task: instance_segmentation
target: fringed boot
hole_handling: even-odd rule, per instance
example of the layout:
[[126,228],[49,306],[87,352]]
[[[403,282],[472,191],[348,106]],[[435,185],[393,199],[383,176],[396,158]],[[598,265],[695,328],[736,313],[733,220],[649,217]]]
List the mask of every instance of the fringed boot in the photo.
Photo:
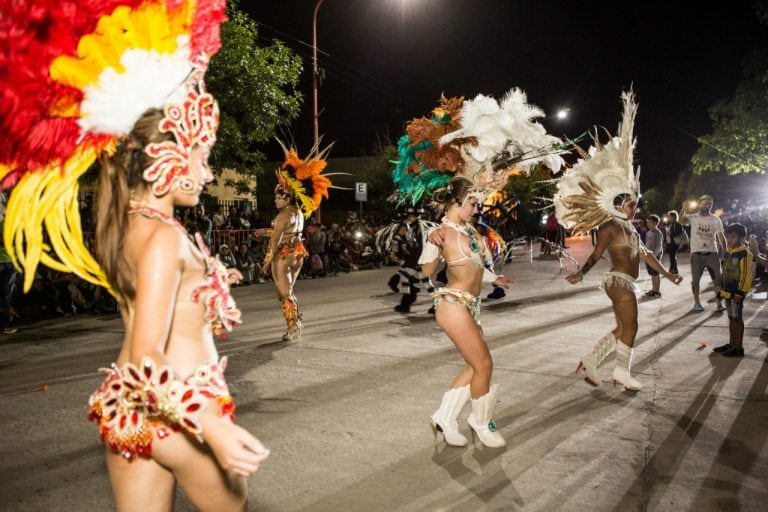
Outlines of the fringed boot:
[[622,384],[626,390],[633,391],[638,391],[642,389],[642,384],[638,381],[631,377],[630,371],[633,352],[633,348],[628,346],[619,340],[616,345],[616,364],[613,375],[614,382],[614,386],[618,383]]
[[594,386],[598,386],[601,382],[597,373],[597,369],[600,364],[610,353],[616,344],[616,340],[612,332],[598,339],[591,351],[583,356],[576,371],[577,374],[583,374],[585,381]]

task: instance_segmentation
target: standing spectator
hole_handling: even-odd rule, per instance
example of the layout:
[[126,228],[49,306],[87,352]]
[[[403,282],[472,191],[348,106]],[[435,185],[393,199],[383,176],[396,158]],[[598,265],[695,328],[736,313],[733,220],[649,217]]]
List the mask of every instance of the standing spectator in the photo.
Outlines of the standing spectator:
[[747,232],[745,226],[739,223],[729,224],[725,231],[725,237],[727,241],[727,251],[721,281],[721,295],[725,300],[725,305],[729,320],[729,343],[717,347],[712,350],[726,357],[740,357],[744,356],[743,343],[744,324],[742,316],[744,299],[751,287],[753,277],[752,272],[752,255],[744,242]]
[[[663,250],[663,237],[662,232],[657,228],[660,220],[657,215],[650,215],[646,220],[647,231],[645,244],[648,250],[655,256],[657,260],[661,261]],[[644,294],[649,297],[660,297],[660,276],[658,272],[646,262],[647,273],[651,276],[652,289]]]
[[556,215],[554,211],[549,213],[545,224],[544,237],[544,241],[542,241],[540,252],[543,254],[547,255],[551,254],[553,245],[558,242],[558,223]]
[[670,266],[669,271],[674,274],[678,273],[677,260],[677,254],[688,242],[688,236],[683,226],[678,221],[678,213],[674,209],[668,212],[667,216],[669,220],[668,230],[669,234],[668,245],[668,249],[670,261]]
[[212,226],[214,230],[219,230],[223,229],[226,224],[226,218],[224,214],[220,205],[217,205],[214,211],[212,218]]
[[240,229],[250,229],[251,227],[251,223],[248,215],[244,210],[241,214],[240,212],[239,219]]
[[233,229],[238,230],[236,229],[241,229],[242,225],[241,224],[241,219],[239,210],[235,205],[229,212],[229,226]]
[[207,246],[211,247],[211,240],[213,225],[212,221],[206,214],[204,206],[201,202],[195,209],[194,232],[199,232],[203,238]]
[[339,232],[335,232],[329,244],[328,251],[328,265],[327,270],[329,275],[336,275],[338,271],[342,269],[342,258],[346,249],[345,245],[341,238],[341,234]]
[[238,250],[235,256],[236,266],[244,276],[243,281],[244,284],[251,284],[254,282],[256,270],[256,264],[254,259],[250,255],[247,244],[244,242],[239,245]]
[[328,243],[325,226],[324,228],[319,222],[315,223],[315,228],[310,237],[310,254],[313,255],[317,254],[324,266],[327,266],[327,259],[326,250]]
[[687,202],[683,203],[681,223],[689,222],[691,229],[690,241],[691,255],[692,290],[694,301],[693,310],[697,312],[705,311],[699,299],[699,284],[704,268],[708,269],[713,283],[717,304],[716,311],[725,311],[721,301],[720,288],[721,273],[720,260],[720,253],[725,247],[722,222],[718,217],[711,214],[711,209],[714,201],[710,195],[704,195],[699,198],[697,207],[698,213],[687,214],[694,208]]

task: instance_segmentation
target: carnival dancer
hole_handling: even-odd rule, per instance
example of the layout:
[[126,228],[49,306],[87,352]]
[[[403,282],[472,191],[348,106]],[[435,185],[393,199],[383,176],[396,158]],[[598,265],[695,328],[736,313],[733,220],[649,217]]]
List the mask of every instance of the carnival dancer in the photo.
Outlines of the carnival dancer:
[[332,187],[330,179],[322,173],[327,165],[326,159],[330,146],[321,151],[318,145],[313,147],[308,157],[301,159],[294,148],[288,149],[282,145],[285,155],[284,161],[276,174],[278,183],[275,189],[275,205],[279,212],[272,224],[272,231],[263,263],[263,270],[265,274],[271,273],[286,325],[286,331],[282,337],[283,341],[295,342],[300,340],[303,328],[303,323],[294,289],[304,260],[308,255],[302,236],[305,219],[318,209],[323,197],[328,198],[328,189]]
[[577,371],[591,385],[598,386],[600,382],[596,367],[616,347],[616,365],[613,373],[614,385],[619,382],[628,390],[638,391],[643,385],[631,376],[630,371],[637,326],[637,296],[639,290],[635,282],[638,276],[640,259],[676,284],[682,281],[681,276],[667,272],[653,254],[645,248],[632,224],[639,195],[639,174],[633,168],[633,152],[635,145],[633,129],[637,108],[632,91],[622,93],[624,111],[617,135],[604,145],[599,140],[597,134],[593,135],[595,146],[589,153],[579,150],[583,159],[559,179],[554,203],[560,223],[577,233],[586,234],[593,229],[598,228],[596,245],[591,255],[580,269],[565,278],[572,284],[580,282],[607,250],[611,258],[611,270],[604,276],[601,287],[611,300],[617,323],[615,328],[598,339],[592,350],[581,358]]
[[[238,324],[241,315],[229,293],[229,285],[242,277],[237,270],[228,271],[209,253],[199,233],[194,244],[183,227],[172,216],[174,206],[197,206],[204,185],[213,179],[207,160],[218,126],[218,107],[202,82],[208,59],[219,47],[219,24],[224,20],[224,2],[146,0],[138,2],[89,2],[86,8],[47,0],[41,16],[30,16],[26,2],[3,2],[4,29],[0,31],[8,67],[0,79],[0,88],[15,90],[15,95],[0,95],[2,117],[19,123],[5,126],[0,159],[3,185],[17,183],[10,196],[4,230],[14,263],[24,269],[28,289],[39,262],[107,287],[119,301],[126,332],[123,345],[103,384],[90,396],[90,415],[106,445],[106,462],[117,510],[172,510],[176,481],[199,510],[245,510],[247,494],[246,476],[256,471],[269,453],[257,439],[234,423],[234,405],[224,378],[227,359],[218,357],[213,336]],[[77,180],[98,159],[101,167],[95,233],[96,259],[85,250],[77,205]]]
[[490,447],[505,446],[505,439],[497,432],[493,417],[499,386],[490,386],[493,362],[479,323],[481,282],[489,282],[507,289],[514,278],[494,274],[493,269],[493,257],[483,238],[472,225],[471,220],[477,209],[480,199],[478,193],[473,193],[471,180],[457,176],[447,184],[441,198],[445,213],[437,233],[442,241],[440,248],[428,241],[420,260],[425,273],[433,273],[441,256],[446,261],[449,282],[434,293],[435,314],[438,325],[449,337],[465,360],[465,366],[454,380],[449,391],[445,393],[440,408],[430,417],[433,430],[442,432],[447,443],[456,446],[466,446],[467,440],[458,430],[456,418],[468,399],[472,397],[472,412],[467,422],[483,444]]
[[506,287],[512,279],[492,275],[492,257],[485,243],[469,221],[484,197],[503,188],[511,174],[530,171],[531,166],[541,163],[557,173],[564,163],[559,155],[568,149],[561,140],[548,134],[535,120],[545,116],[541,110],[527,103],[526,93],[519,89],[511,89],[500,101],[482,94],[467,102],[462,98],[440,98],[440,105],[432,111],[432,118],[417,118],[408,123],[405,134],[398,141],[398,160],[392,174],[400,204],[415,204],[423,199],[435,199],[435,192],[442,196],[442,203],[447,212],[440,229],[434,230],[420,259],[423,275],[431,275],[441,254],[437,247],[443,244],[442,255],[448,264],[448,284],[435,293],[437,321],[457,346],[467,364],[443,397],[440,407],[431,417],[434,430],[442,430],[446,443],[463,447],[468,441],[458,430],[457,417],[471,395],[473,412],[468,422],[486,446],[503,446],[504,441],[492,420],[498,389],[490,386],[492,360],[478,323],[480,283],[484,277]]

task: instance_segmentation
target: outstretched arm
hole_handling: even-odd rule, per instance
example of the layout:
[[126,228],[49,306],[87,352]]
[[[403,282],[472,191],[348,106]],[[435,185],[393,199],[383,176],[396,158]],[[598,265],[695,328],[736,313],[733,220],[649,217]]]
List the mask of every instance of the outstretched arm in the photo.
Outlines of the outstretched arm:
[[649,266],[674,283],[679,284],[683,280],[682,276],[668,272],[662,265],[659,261],[654,254],[646,249],[647,250],[641,251],[640,258]]

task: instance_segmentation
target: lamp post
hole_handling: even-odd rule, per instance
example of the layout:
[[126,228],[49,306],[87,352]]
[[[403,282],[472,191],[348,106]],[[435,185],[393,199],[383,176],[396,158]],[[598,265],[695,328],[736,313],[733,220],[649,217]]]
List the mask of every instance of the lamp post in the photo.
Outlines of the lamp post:
[[319,74],[317,52],[317,15],[320,7],[324,0],[317,0],[314,10],[313,17],[313,34],[312,38],[313,60],[313,141],[316,146],[319,139],[319,129],[318,94],[318,76]]
[[[312,73],[313,93],[313,147],[317,147],[319,139],[319,122],[318,99],[318,76],[319,74],[317,52],[317,14],[324,0],[317,0],[313,13],[312,41],[313,59]],[[316,212],[316,216],[317,222],[321,222],[321,212],[319,206]]]

